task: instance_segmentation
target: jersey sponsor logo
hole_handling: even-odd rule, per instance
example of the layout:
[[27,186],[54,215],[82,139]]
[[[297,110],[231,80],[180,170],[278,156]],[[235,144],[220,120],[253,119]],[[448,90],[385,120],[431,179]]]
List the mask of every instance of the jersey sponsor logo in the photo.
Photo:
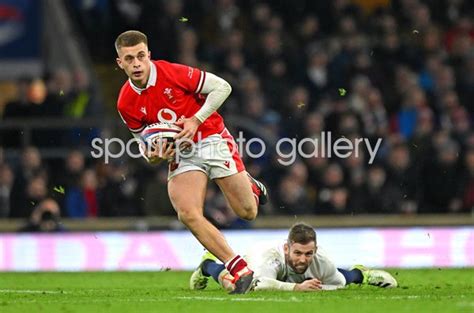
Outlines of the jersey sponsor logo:
[[177,120],[177,115],[173,110],[166,108],[159,110],[157,114],[158,121],[164,123],[175,123]]
[[146,107],[142,107],[140,108],[140,112],[141,112],[146,115],[147,114]]
[[230,162],[229,161],[225,161],[224,164],[227,168],[230,168]]

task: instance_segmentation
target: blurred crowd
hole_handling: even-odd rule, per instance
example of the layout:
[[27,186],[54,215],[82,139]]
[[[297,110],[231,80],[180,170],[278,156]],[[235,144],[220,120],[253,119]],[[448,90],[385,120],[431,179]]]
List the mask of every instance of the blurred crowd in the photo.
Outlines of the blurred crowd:
[[[319,138],[323,131],[331,131],[334,138],[367,138],[372,142],[384,138],[373,165],[368,165],[368,156],[361,150],[358,157],[297,159],[292,166],[281,166],[275,153],[269,152],[257,160],[244,156],[248,172],[269,184],[272,202],[261,214],[283,214],[444,213],[471,212],[474,207],[474,132],[472,127],[474,112],[474,13],[468,0],[424,1],[419,0],[377,1],[336,0],[332,1],[253,1],[213,0],[191,1],[77,0],[70,3],[70,11],[88,43],[94,62],[111,62],[115,59],[113,41],[121,31],[137,28],[147,33],[152,57],[195,66],[218,74],[231,83],[234,91],[219,111],[224,116],[247,117],[258,124],[266,137]],[[61,214],[74,217],[144,215],[172,215],[173,211],[166,194],[166,168],[152,169],[144,164],[127,160],[109,164],[87,160],[79,151],[73,151],[59,168],[47,169],[34,147],[28,147],[16,168],[0,161],[0,213],[4,216],[29,216],[32,209],[30,202],[36,203],[51,194],[52,185],[65,186],[65,194],[55,193],[61,206]],[[211,183],[206,200],[206,214],[220,226],[245,227],[231,212],[216,186]],[[234,126],[234,132],[242,130],[248,138],[260,135]]]
[[[47,73],[42,77],[23,77],[17,81],[14,99],[4,104],[0,103],[0,118],[4,120],[23,118],[27,118],[40,120],[44,118],[60,118],[79,119],[92,116],[100,117],[103,113],[103,109],[98,101],[97,92],[90,80],[89,76],[83,69],[56,68],[52,73]],[[77,129],[67,132],[48,129],[49,130],[35,130],[29,143],[40,147],[73,146],[88,143],[81,138]],[[15,148],[21,145],[24,132],[21,131],[22,127],[18,127],[18,129],[0,130],[0,146],[8,148]],[[98,132],[92,129],[88,132],[82,131],[82,135],[92,136]]]

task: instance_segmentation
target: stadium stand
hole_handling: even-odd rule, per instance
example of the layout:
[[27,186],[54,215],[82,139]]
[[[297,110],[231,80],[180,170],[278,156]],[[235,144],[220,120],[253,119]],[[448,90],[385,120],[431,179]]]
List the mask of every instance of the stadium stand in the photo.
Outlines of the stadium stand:
[[[368,165],[369,155],[361,149],[359,158],[297,158],[291,166],[281,166],[273,149],[256,159],[243,155],[248,171],[268,184],[272,201],[260,214],[296,216],[387,214],[446,214],[474,212],[474,105],[474,15],[468,1],[312,1],[308,0],[280,1],[96,1],[90,2],[77,0],[64,3],[72,33],[89,58],[82,68],[61,66],[40,77],[23,76],[14,81],[4,81],[0,87],[7,92],[0,99],[0,146],[0,217],[27,219],[48,196],[59,204],[61,216],[75,218],[141,216],[173,216],[174,212],[166,195],[166,173],[164,168],[154,168],[139,160],[123,157],[108,163],[91,157],[91,140],[96,137],[129,137],[114,109],[117,93],[125,77],[115,67],[113,42],[118,33],[128,29],[139,29],[148,34],[152,57],[196,66],[224,77],[233,87],[233,92],[220,111],[235,134],[241,130],[246,138],[261,136],[270,147],[280,138],[320,138],[322,132],[332,132],[334,137],[367,138],[373,143],[382,138],[382,143],[373,164]],[[217,187],[213,185],[206,198],[206,214],[221,227],[242,228],[251,226],[235,218]]]

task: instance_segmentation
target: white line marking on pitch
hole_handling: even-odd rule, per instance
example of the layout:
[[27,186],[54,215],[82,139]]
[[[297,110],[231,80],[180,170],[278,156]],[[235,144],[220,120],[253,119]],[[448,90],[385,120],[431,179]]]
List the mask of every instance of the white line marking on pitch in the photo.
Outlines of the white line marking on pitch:
[[279,298],[243,298],[223,297],[219,297],[189,296],[181,296],[179,297],[174,297],[175,299],[184,300],[190,300],[213,301],[226,301],[249,302],[302,302],[300,299],[294,298],[283,299]]
[[459,302],[455,305],[462,307],[473,307],[474,309],[474,302]]
[[34,290],[25,290],[7,289],[0,289],[0,293],[17,293],[36,294],[58,294],[65,293],[67,292],[56,291],[52,291]]

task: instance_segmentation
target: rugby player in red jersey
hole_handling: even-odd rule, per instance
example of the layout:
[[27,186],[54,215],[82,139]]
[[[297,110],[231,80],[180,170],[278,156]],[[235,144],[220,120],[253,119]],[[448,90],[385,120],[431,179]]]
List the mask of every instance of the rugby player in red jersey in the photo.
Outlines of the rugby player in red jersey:
[[267,200],[267,193],[265,187],[247,173],[236,148],[236,143],[224,124],[223,118],[216,112],[231,92],[231,86],[223,79],[213,74],[189,66],[161,61],[151,60],[151,54],[148,48],[146,35],[134,30],[121,33],[114,42],[118,56],[116,60],[118,65],[129,77],[120,91],[117,106],[119,114],[133,135],[138,138],[141,131],[148,125],[159,122],[175,123],[183,129],[174,139],[192,141],[196,143],[193,155],[175,161],[175,147],[171,144],[158,144],[151,150],[140,149],[149,163],[157,163],[165,159],[169,161],[168,190],[169,196],[179,218],[207,250],[221,260],[234,278],[236,288],[233,293],[244,293],[251,289],[254,282],[252,270],[247,267],[246,261],[233,251],[219,230],[204,217],[203,210],[208,179],[212,179],[219,186],[233,210],[240,217],[247,220],[252,220],[256,217],[259,204],[264,204]]

